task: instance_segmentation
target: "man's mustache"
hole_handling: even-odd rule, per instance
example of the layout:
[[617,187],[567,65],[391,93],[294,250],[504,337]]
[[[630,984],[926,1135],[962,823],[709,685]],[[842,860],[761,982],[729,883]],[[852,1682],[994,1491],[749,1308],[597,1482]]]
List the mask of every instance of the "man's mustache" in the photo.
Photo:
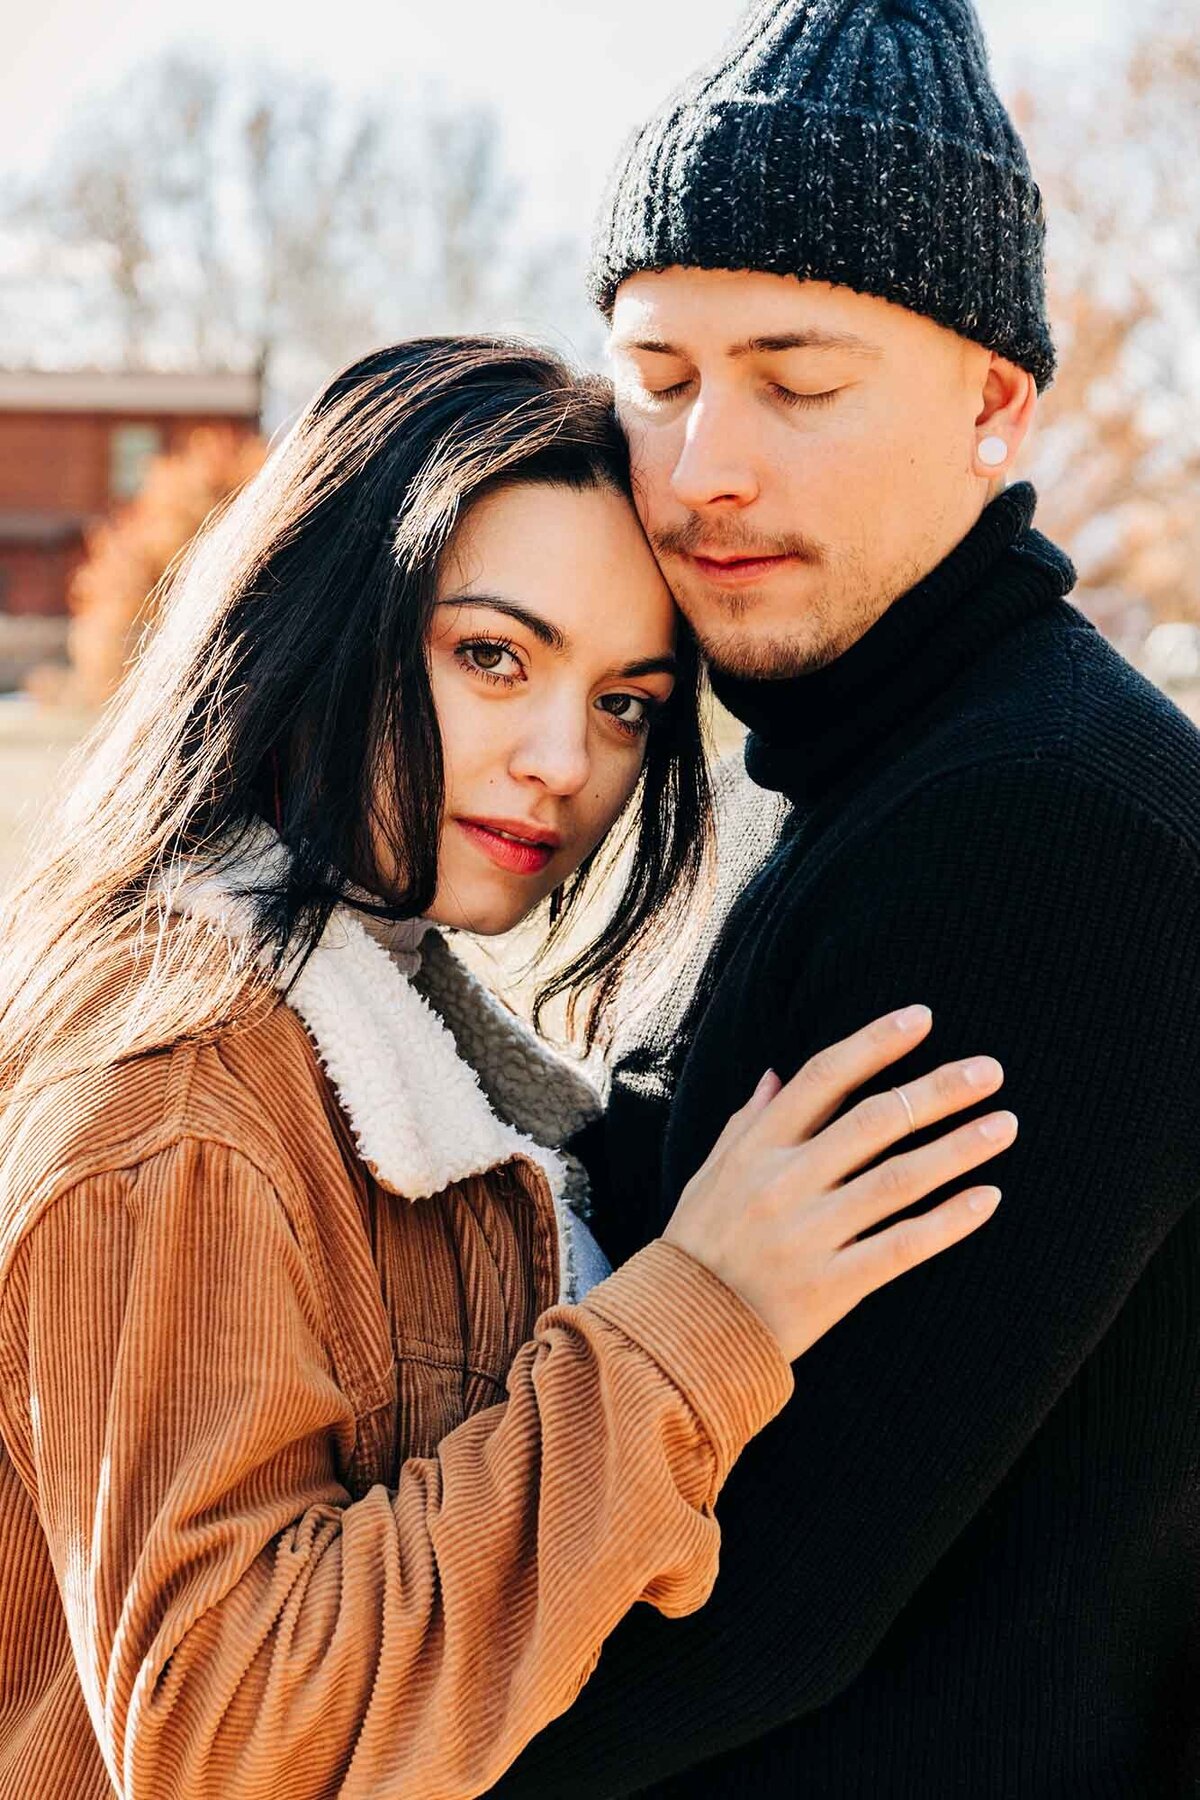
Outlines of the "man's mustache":
[[764,535],[750,531],[736,521],[704,521],[694,516],[683,524],[652,530],[649,535],[653,547],[659,554],[694,555],[700,552],[710,556],[755,558],[762,557],[791,557],[808,562],[823,561],[823,547],[813,539],[797,534]]

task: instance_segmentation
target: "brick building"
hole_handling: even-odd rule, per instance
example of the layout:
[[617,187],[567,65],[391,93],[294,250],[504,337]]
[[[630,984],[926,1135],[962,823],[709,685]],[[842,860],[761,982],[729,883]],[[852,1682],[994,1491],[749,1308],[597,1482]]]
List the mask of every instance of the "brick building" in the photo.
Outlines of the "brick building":
[[0,371],[0,614],[49,620],[65,615],[68,579],[82,552],[84,529],[138,491],[147,462],[156,454],[180,448],[195,428],[208,425],[244,427],[249,434],[259,428],[261,397],[257,376],[237,373],[67,372]]

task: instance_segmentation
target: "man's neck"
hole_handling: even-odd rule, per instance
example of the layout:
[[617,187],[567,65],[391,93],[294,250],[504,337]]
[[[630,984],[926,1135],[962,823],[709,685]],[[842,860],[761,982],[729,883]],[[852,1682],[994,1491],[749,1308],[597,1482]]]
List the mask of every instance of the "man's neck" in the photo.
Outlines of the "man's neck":
[[1017,484],[982,511],[974,526],[940,563],[890,607],[853,646],[825,667],[789,680],[754,681],[713,673],[712,685],[718,699],[750,729],[746,766],[755,781],[797,799],[815,797],[891,734],[902,728],[1013,623],[1068,593],[1075,579],[1068,559],[1030,528],[1037,497],[1029,484]]

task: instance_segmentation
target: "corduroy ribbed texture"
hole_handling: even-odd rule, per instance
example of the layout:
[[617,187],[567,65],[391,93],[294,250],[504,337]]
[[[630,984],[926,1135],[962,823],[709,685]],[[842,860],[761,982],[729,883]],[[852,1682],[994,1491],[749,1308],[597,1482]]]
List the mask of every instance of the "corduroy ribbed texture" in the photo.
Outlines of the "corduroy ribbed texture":
[[0,1797],[11,1800],[379,1800],[462,1800],[485,1791],[529,1738],[574,1699],[611,1627],[640,1599],[673,1616],[703,1603],[716,1575],[719,1535],[712,1508],[733,1458],[786,1400],[793,1378],[774,1337],[745,1303],[678,1248],[656,1242],[575,1306],[554,1305],[559,1278],[554,1201],[545,1174],[524,1156],[413,1203],[371,1178],[297,1015],[281,1004],[265,1020],[204,1047],[182,1046],[53,1090],[24,1121],[9,1120],[0,1183],[6,1249],[0,1315]]
[[619,284],[636,272],[674,266],[770,272],[843,285],[919,312],[1027,368],[1043,388],[1053,378],[1055,355],[1046,309],[1043,209],[1024,147],[993,86],[982,31],[970,0],[759,0],[722,56],[691,79],[634,137],[614,175],[597,227],[590,278],[591,297],[610,313]]
[[592,1151],[595,1227],[610,1256],[643,1243],[709,1148],[723,1115],[769,1065],[785,1077],[819,1049],[890,1007],[925,1002],[935,1014],[931,1039],[878,1085],[890,1086],[956,1055],[999,1056],[1021,1136],[990,1169],[1005,1197],[981,1233],[866,1301],[800,1362],[795,1399],[737,1462],[722,1497],[722,1567],[710,1605],[668,1628],[643,1615],[619,1626],[576,1707],[535,1741],[498,1788],[507,1800],[608,1800],[637,1791],[683,1800],[1193,1800],[1200,1791],[1200,782],[1200,733],[1065,601],[1070,563],[1030,526],[1035,496],[1023,485],[997,499],[959,549],[827,669],[789,681],[718,684],[752,729],[747,767],[792,800],[777,849],[730,916],[667,1115],[620,1069]]

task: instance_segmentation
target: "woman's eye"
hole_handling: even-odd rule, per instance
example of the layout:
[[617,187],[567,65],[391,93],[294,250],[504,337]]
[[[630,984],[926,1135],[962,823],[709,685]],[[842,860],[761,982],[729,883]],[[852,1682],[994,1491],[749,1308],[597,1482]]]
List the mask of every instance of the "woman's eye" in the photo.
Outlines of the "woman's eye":
[[612,694],[601,697],[597,705],[631,735],[640,736],[647,730],[657,709],[655,703],[643,697],[623,694]]
[[458,660],[474,673],[493,680],[506,681],[518,679],[521,671],[519,659],[511,646],[494,640],[469,640],[458,645],[455,654]]
[[658,403],[667,402],[680,396],[686,391],[690,384],[686,380],[658,390],[645,389],[646,396],[652,401]]

